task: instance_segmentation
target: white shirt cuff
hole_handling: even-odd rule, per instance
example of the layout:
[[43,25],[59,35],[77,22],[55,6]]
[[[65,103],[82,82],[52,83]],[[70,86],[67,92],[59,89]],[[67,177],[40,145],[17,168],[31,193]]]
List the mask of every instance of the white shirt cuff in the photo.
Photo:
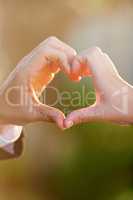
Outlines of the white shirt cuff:
[[18,139],[20,136],[22,132],[22,128],[23,128],[22,126],[10,125],[0,125],[0,148],[12,143],[13,143],[18,140]]

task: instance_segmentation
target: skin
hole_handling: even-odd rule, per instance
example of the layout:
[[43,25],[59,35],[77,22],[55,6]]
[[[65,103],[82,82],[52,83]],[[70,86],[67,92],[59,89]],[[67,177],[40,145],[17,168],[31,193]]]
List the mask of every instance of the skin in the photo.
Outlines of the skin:
[[80,123],[89,122],[99,121],[106,122],[111,122],[119,124],[133,124],[133,110],[132,106],[133,98],[133,87],[123,80],[117,71],[115,66],[107,54],[103,53],[102,50],[97,47],[83,51],[81,54],[76,56],[73,62],[71,73],[71,80],[78,80],[78,76],[79,77],[87,76],[92,78],[95,89],[96,95],[96,102],[91,106],[78,110],[76,110],[69,114],[64,121],[64,127],[69,128],[72,126]]
[[[10,75],[2,86],[1,89],[0,101],[2,106],[1,107],[1,115],[2,123],[10,123],[18,125],[24,125],[32,122],[39,121],[56,122],[59,127],[63,129],[64,114],[56,108],[50,107],[46,105],[39,102],[38,97],[41,93],[53,79],[56,73],[62,70],[67,74],[71,73],[70,72],[70,66],[73,59],[76,53],[72,48],[60,41],[55,37],[51,37],[44,41],[28,55],[20,61],[15,69]],[[21,100],[20,97],[20,92],[21,88],[24,88],[23,95],[27,97],[29,102],[27,105],[19,105]],[[10,103],[15,105],[17,106],[11,106]],[[28,110],[30,106],[31,110]]]
[[[64,129],[64,120],[65,116],[61,111],[57,109],[41,103],[38,99],[42,92],[53,79],[56,74],[61,70],[65,73],[69,75],[72,62],[76,54],[75,50],[70,47],[53,36],[44,41],[29,54],[22,59],[18,64],[13,72],[9,76],[3,84],[0,89],[0,103],[1,107],[0,116],[0,148],[6,144],[16,141],[19,137],[21,133],[23,126],[29,123],[40,121],[51,122],[55,122],[59,128]],[[24,96],[26,100],[22,98]],[[22,95],[21,97],[20,92]]]
[[[17,66],[0,88],[0,103],[1,107],[0,116],[0,146],[4,145],[3,141],[6,141],[6,144],[14,141],[19,138],[23,126],[29,123],[38,121],[55,122],[59,128],[64,129],[80,123],[96,121],[105,121],[122,124],[131,124],[133,120],[132,100],[133,96],[133,87],[121,78],[110,58],[98,48],[88,49],[77,56],[74,49],[65,44],[54,37],[51,37],[44,41],[29,54],[20,61]],[[53,80],[54,76],[61,70],[65,72],[71,80],[78,81],[85,76],[92,77],[96,94],[96,102],[91,106],[78,110],[76,110],[71,113],[65,118],[64,114],[60,110],[41,103],[38,99],[39,96],[52,80]],[[26,97],[26,103],[22,102],[22,99],[20,95],[20,90],[22,94],[22,97]],[[122,100],[122,108],[121,104],[120,100]],[[5,138],[1,138],[2,134]]]

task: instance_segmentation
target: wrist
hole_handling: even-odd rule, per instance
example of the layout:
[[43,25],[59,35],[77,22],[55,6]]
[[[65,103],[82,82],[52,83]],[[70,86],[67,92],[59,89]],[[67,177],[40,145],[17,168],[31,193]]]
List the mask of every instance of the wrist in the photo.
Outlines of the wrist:
[[8,120],[8,102],[6,100],[6,94],[4,89],[2,88],[0,88],[0,126],[2,124],[9,123],[7,122]]
[[124,85],[121,92],[123,94],[121,95],[120,96],[121,105],[120,108],[121,106],[120,112],[121,110],[122,115],[121,115],[124,122],[128,124],[133,124],[133,87],[131,85],[126,82],[125,81],[126,85],[125,83]]

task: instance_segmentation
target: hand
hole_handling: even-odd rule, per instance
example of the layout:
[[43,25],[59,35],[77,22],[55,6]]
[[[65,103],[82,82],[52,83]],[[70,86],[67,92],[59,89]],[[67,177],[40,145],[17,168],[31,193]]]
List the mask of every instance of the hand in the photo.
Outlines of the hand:
[[86,51],[79,55],[74,59],[71,73],[71,77],[73,80],[77,80],[81,77],[86,76],[92,76],[96,94],[96,102],[91,106],[78,110],[74,111],[68,115],[64,122],[64,125],[67,129],[73,125],[85,122],[98,121],[105,121],[117,123],[121,124],[128,124],[133,122],[133,110],[132,106],[133,94],[133,89],[131,85],[130,85],[121,78],[110,58],[98,48],[93,48]]
[[57,73],[61,70],[70,75],[70,66],[76,53],[73,49],[65,44],[54,37],[51,37],[44,41],[28,55],[21,60],[18,64],[16,68],[10,75],[6,81],[5,81],[0,90],[1,118],[1,124],[7,124],[24,125],[31,122],[40,121],[56,122],[59,127],[63,129],[64,114],[56,108],[50,107],[46,105],[39,102],[38,97],[41,93],[53,79],[56,73]]

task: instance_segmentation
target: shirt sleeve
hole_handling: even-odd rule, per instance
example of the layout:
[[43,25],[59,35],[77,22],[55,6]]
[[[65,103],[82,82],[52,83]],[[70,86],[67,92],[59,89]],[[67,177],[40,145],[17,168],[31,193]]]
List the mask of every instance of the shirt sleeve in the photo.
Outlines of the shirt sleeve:
[[22,126],[10,125],[0,125],[0,148],[2,148],[8,145],[17,141],[21,135],[23,127]]
[[24,146],[24,137],[23,130],[18,140],[13,143],[11,143],[2,147],[1,149],[0,147],[0,161],[11,159],[15,159],[20,157],[22,155]]

